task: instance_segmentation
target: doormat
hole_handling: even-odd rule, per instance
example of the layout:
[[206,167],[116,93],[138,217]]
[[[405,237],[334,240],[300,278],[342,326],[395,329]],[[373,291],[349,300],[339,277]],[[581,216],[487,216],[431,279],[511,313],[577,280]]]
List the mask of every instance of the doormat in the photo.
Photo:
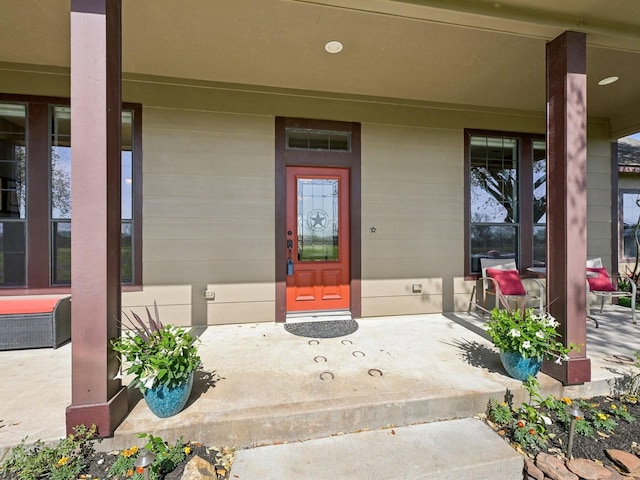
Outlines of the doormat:
[[352,320],[334,320],[307,322],[291,323],[284,324],[285,330],[295,335],[304,337],[315,338],[334,338],[348,335],[355,332],[360,327],[356,321]]

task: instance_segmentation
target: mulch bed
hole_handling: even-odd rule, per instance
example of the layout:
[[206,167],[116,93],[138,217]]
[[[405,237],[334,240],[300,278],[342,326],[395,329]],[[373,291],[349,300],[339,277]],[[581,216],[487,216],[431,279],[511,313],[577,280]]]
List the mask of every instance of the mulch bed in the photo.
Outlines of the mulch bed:
[[[110,467],[117,459],[117,455],[104,452],[97,452],[92,455],[88,468],[85,473],[85,480],[103,480],[108,478],[107,473]],[[196,455],[204,459],[212,465],[216,465],[216,456],[217,450],[213,449],[209,449],[205,446],[200,445],[196,446],[192,445],[190,454],[186,457],[184,461],[177,465],[175,469],[165,474],[164,480],[180,480],[183,474],[184,469],[187,463]],[[226,480],[228,477],[228,471],[226,475],[219,475],[217,480]]]
[[[618,424],[613,433],[607,434],[596,431],[592,437],[588,437],[574,434],[572,453],[574,458],[585,458],[600,462],[604,465],[614,465],[604,451],[614,449],[640,454],[637,442],[640,442],[640,403],[625,403],[629,413],[635,417],[636,421],[630,422],[620,419],[616,420]],[[547,432],[550,436],[543,451],[552,455],[565,454],[568,442],[568,432],[559,424],[555,422],[547,427]],[[603,409],[612,402],[617,405],[621,405],[620,401],[611,397],[600,396],[589,399],[590,403],[599,405]],[[529,456],[534,457],[539,451],[532,449],[524,450]]]
[[[95,452],[90,456],[88,465],[84,472],[78,478],[81,480],[116,480],[112,477],[108,477],[107,473],[112,465],[118,457],[119,452]],[[216,467],[216,456],[220,451],[215,448],[211,448],[195,443],[190,443],[191,450],[188,456],[170,472],[166,472],[162,479],[167,480],[181,480],[184,469],[188,462],[197,455],[211,464]],[[227,480],[229,477],[229,472],[223,469],[219,469],[217,480]],[[0,474],[0,480],[14,480],[15,477],[8,474]],[[119,476],[117,480],[122,480]]]
[[[604,434],[596,432],[592,438],[574,434],[572,453],[575,458],[584,458],[601,461],[605,465],[613,465],[612,461],[608,458],[605,452],[608,449],[615,449],[627,451],[632,451],[640,440],[640,404],[626,403],[627,409],[637,420],[630,423],[620,419],[614,432],[610,434]],[[549,431],[557,436],[548,442],[547,452],[553,448],[565,451],[568,440],[568,434],[555,423],[550,426]],[[613,401],[611,397],[593,397],[591,402],[605,405]],[[621,403],[614,401],[617,405]]]

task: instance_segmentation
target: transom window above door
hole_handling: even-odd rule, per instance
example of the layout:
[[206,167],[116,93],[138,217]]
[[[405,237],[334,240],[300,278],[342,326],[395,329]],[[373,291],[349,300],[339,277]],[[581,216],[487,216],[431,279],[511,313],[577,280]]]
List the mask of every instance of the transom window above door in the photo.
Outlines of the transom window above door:
[[286,149],[314,150],[323,150],[351,152],[351,132],[317,130],[312,129],[286,128]]

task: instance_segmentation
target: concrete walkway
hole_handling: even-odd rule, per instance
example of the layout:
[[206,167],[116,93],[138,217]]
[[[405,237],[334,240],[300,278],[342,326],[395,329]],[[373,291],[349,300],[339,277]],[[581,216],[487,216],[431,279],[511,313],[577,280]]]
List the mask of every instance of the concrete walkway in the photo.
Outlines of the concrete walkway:
[[[496,352],[482,329],[483,317],[463,314],[436,314],[358,320],[359,330],[345,337],[315,340],[290,334],[279,324],[249,324],[208,327],[202,334],[200,351],[206,373],[197,377],[189,404],[179,415],[166,419],[155,418],[136,391],[130,392],[130,413],[116,431],[114,438],[105,440],[97,447],[102,450],[123,448],[140,442],[136,434],[142,432],[153,433],[171,441],[181,436],[186,440],[198,440],[206,444],[234,446],[244,450],[237,454],[237,470],[242,468],[244,456],[258,455],[257,446],[288,443],[280,448],[303,448],[297,442],[355,432],[366,432],[343,436],[368,445],[378,435],[389,437],[387,427],[393,427],[397,435],[392,440],[411,438],[418,424],[471,417],[484,411],[489,398],[502,398],[507,387],[515,393],[517,403],[526,399],[521,383],[506,376]],[[32,440],[55,441],[65,435],[65,408],[70,402],[70,344],[56,350],[48,349],[0,352],[0,375],[3,387],[0,391],[0,449],[14,446],[27,435]],[[545,393],[574,397],[606,394],[629,367],[606,361],[605,356],[614,354],[631,355],[640,349],[640,325],[631,325],[628,313],[621,309],[600,318],[600,329],[588,322],[588,355],[592,361],[592,383],[565,388],[542,373],[539,379]],[[462,434],[459,439],[443,446],[447,451],[465,448],[468,437]],[[278,478],[325,478],[282,475]],[[434,427],[456,430],[445,423]],[[239,478],[267,478],[248,475]],[[417,443],[416,448],[431,448]],[[409,476],[387,478],[415,478]]]
[[240,479],[290,479],[323,480],[346,479],[352,480],[393,479],[411,480],[416,479],[449,480],[469,479],[522,480],[523,459],[507,443],[502,441],[488,426],[477,420],[469,418],[337,436],[284,445],[268,446],[240,451],[232,469],[233,477]]

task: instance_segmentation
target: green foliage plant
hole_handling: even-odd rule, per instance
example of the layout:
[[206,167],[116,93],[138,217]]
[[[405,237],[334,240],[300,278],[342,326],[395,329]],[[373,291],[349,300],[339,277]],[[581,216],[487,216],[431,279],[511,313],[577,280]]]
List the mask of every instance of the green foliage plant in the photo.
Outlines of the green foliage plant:
[[491,399],[488,405],[487,418],[499,428],[503,430],[506,435],[526,449],[540,450],[545,445],[547,438],[547,426],[550,422],[549,418],[543,414],[540,408],[543,400],[539,390],[539,384],[535,378],[531,376],[522,384],[529,394],[529,402],[523,402],[519,407],[515,407],[505,400],[499,404],[495,399]]
[[499,402],[495,399],[491,399],[489,400],[487,416],[490,421],[499,426],[505,426],[513,421],[513,414],[511,406],[506,402]]
[[28,446],[25,439],[11,451],[8,458],[0,467],[0,472],[18,480],[38,480],[42,479],[59,480],[72,480],[77,478],[87,466],[90,458],[94,451],[92,440],[96,436],[97,429],[95,425],[89,428],[83,425],[74,427],[73,432],[53,446],[48,446],[39,440],[32,445]]
[[613,433],[618,425],[616,421],[612,418],[610,414],[599,411],[593,416],[592,421],[594,428],[598,431],[609,433]]
[[603,411],[598,403],[591,403],[585,400],[579,400],[579,407],[584,413],[586,418],[591,424],[594,430],[606,433],[613,433],[618,424],[611,415]]
[[547,312],[537,312],[532,308],[526,308],[524,305],[518,308],[512,308],[505,296],[500,295],[500,301],[503,308],[495,308],[490,311],[490,317],[487,323],[487,331],[495,346],[503,351],[517,352],[524,358],[535,358],[539,360],[555,358],[556,364],[568,360],[568,353],[578,347],[572,343],[567,347],[558,339],[560,335],[557,330],[559,323]]
[[159,437],[146,433],[141,433],[138,437],[147,439],[147,444],[143,447],[157,456],[150,468],[151,476],[152,480],[155,478],[160,479],[166,473],[171,471],[186,458],[190,448],[183,442],[182,438],[177,439],[173,445]]
[[584,418],[578,418],[575,423],[574,430],[577,435],[581,435],[590,438],[594,437],[595,430],[591,423],[590,423]]
[[120,355],[122,362],[128,365],[126,373],[134,376],[134,386],[138,388],[144,393],[147,389],[164,386],[170,389],[175,387],[188,380],[189,375],[201,366],[201,360],[197,350],[197,344],[191,335],[186,329],[169,325],[164,325],[160,322],[157,306],[154,301],[155,315],[155,320],[147,308],[147,322],[143,321],[140,316],[132,312],[133,320],[125,314],[125,318],[129,321],[131,329],[123,331],[120,337],[112,340],[113,349]]
[[567,397],[559,399],[550,395],[545,403],[546,408],[548,408],[549,412],[554,415],[555,420],[562,425],[565,430],[569,429],[571,417],[567,410],[567,406],[573,402]]
[[131,478],[133,480],[138,480],[138,478],[142,478],[142,475],[136,474],[135,469],[135,461],[139,452],[139,447],[134,445],[119,452],[117,457],[113,464],[111,465],[107,474],[107,477],[116,480],[127,478]]
[[546,439],[541,431],[539,431],[540,425],[535,423],[519,421],[516,425],[516,427],[513,432],[513,439],[520,444],[523,448],[532,449],[540,449],[544,446]]
[[626,421],[627,423],[631,423],[637,421],[636,417],[633,416],[628,410],[627,406],[623,403],[619,404],[613,403],[609,406],[609,413],[615,417],[622,420]]
[[[140,433],[137,437],[146,439],[147,441],[143,448],[155,454],[156,458],[149,467],[149,478],[152,480],[161,480],[165,474],[174,470],[190,453],[191,449],[189,445],[184,443],[181,437],[172,445],[161,438],[147,433]],[[133,446],[119,452],[118,457],[111,466],[106,477],[116,480],[144,480],[143,470],[136,469],[135,465],[135,461],[142,450],[138,446]]]

